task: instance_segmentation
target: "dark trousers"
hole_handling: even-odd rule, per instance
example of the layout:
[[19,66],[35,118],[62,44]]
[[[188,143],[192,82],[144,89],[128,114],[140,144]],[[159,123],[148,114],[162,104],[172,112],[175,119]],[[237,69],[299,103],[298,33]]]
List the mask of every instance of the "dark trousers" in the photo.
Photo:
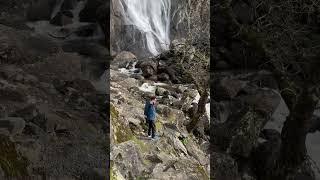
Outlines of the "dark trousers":
[[153,139],[155,137],[156,129],[155,121],[149,120],[148,121],[148,136],[150,136],[151,135]]

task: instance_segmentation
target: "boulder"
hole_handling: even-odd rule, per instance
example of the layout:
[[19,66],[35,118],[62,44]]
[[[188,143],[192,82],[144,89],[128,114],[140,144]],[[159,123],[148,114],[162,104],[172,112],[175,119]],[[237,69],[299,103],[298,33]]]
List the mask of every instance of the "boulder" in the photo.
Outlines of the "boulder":
[[208,165],[210,164],[209,159],[210,159],[208,154],[207,156],[203,151],[201,151],[196,142],[194,142],[191,138],[187,138],[185,141],[185,146],[187,150],[188,153],[192,156],[199,162],[200,162],[201,165],[206,166],[204,165]]
[[247,82],[229,77],[225,77],[213,83],[214,85],[213,89],[215,93],[214,94],[213,99],[217,101],[228,100],[230,100],[237,96],[238,92],[243,88],[244,88]]
[[149,78],[153,76],[154,76],[156,80],[159,79],[155,76],[157,72],[157,63],[154,61],[139,61],[136,66],[136,68],[141,68],[143,75],[145,78]]
[[136,56],[132,53],[127,51],[123,51],[118,54],[117,55],[112,61],[112,65],[117,66],[120,68],[126,68],[128,64],[137,60]]
[[111,154],[110,159],[114,164],[114,165],[120,172],[125,179],[129,179],[131,178],[135,179],[140,176],[142,175],[142,174],[146,169],[143,159],[137,146],[133,141],[128,141],[123,143],[112,146]]
[[157,87],[155,93],[157,96],[164,96],[165,94],[168,95],[168,91],[164,88],[160,87]]
[[170,76],[169,75],[165,73],[160,73],[162,74],[158,75],[158,80],[161,81],[166,82],[170,80]]
[[[22,133],[24,128],[25,128],[25,120],[21,118],[15,117],[8,117],[0,119],[0,134],[11,135],[21,134]],[[8,133],[10,134],[7,134]]]

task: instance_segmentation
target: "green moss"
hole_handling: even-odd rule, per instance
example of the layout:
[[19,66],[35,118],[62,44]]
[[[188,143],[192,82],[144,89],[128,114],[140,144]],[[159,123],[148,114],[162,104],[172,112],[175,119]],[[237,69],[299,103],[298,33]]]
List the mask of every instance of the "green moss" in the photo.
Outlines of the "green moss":
[[188,138],[182,138],[184,139],[179,139],[183,144],[184,145],[186,146],[188,143]]
[[0,165],[2,169],[7,177],[27,177],[28,175],[27,168],[28,164],[27,159],[19,155],[17,151],[16,150],[15,144],[9,140],[9,138],[4,136],[0,136]]
[[124,178],[119,177],[119,171],[118,173],[114,167],[114,164],[111,160],[110,162],[110,180],[119,180]]
[[208,174],[204,167],[199,164],[197,165],[197,169],[201,175],[202,175],[204,180],[209,180],[210,179]]
[[163,129],[163,126],[160,120],[160,118],[157,122],[156,120],[155,126],[156,124],[156,128],[158,131]]
[[130,140],[134,137],[132,132],[129,126],[123,123],[119,118],[119,113],[113,105],[111,105],[110,108],[111,119],[112,125],[113,130],[115,137],[111,137],[114,138],[114,143],[121,143]]
[[111,104],[110,109],[111,118],[114,119],[114,118],[118,118],[119,114],[115,107]]
[[176,120],[175,115],[172,113],[170,113],[168,119],[168,120],[170,123],[174,123]]
[[143,142],[135,137],[134,138],[133,136],[132,141],[139,146],[142,152],[146,152],[150,149],[150,145]]

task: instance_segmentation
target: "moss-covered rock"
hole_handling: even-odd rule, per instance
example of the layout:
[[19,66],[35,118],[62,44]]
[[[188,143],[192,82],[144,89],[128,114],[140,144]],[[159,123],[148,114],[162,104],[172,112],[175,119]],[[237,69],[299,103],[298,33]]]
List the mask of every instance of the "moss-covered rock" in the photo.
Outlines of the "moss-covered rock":
[[229,147],[227,151],[233,154],[239,155],[241,156],[248,157],[252,149],[256,146],[259,135],[265,123],[265,122],[258,113],[257,113],[253,111],[249,111],[241,118],[239,126],[236,131],[234,135],[232,137]]
[[127,124],[119,118],[119,113],[113,105],[111,105],[110,110],[111,119],[112,127],[111,125],[112,130],[112,134],[111,132],[113,142],[117,143],[121,143],[132,139],[134,137],[132,132],[128,124]]

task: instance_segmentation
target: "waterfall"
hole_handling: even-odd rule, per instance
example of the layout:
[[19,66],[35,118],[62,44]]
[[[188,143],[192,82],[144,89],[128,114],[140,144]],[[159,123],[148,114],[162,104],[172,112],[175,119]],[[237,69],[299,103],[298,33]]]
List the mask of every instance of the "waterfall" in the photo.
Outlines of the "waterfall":
[[58,0],[55,5],[55,7],[54,7],[52,12],[51,15],[51,19],[55,17],[60,10],[62,5],[64,1],[65,0]]
[[145,46],[152,55],[158,55],[161,51],[169,49],[170,41],[170,18],[171,4],[171,0],[120,0],[120,4],[122,9],[121,13],[123,18],[125,25],[132,25],[138,30],[143,33],[144,37],[143,41]]

